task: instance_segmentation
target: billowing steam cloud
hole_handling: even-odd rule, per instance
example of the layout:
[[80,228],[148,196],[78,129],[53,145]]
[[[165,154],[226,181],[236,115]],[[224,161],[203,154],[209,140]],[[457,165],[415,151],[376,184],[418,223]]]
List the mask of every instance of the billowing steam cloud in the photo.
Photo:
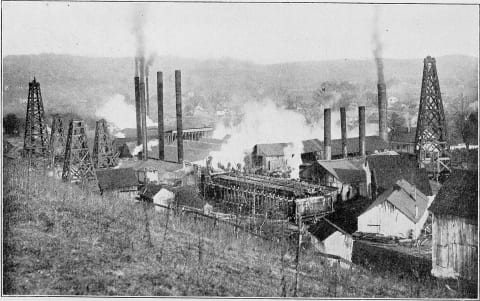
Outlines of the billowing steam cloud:
[[[323,141],[323,128],[319,125],[308,125],[304,115],[298,112],[281,108],[269,99],[262,102],[252,102],[246,103],[243,107],[244,119],[237,125],[229,127],[220,122],[216,127],[212,137],[221,139],[227,135],[231,136],[226,143],[222,147],[220,151],[211,152],[213,166],[217,166],[217,162],[225,166],[229,163],[233,166],[239,163],[243,165],[245,156],[252,152],[254,144],[273,143],[291,143],[284,150],[284,155],[287,160],[287,164],[292,170],[291,177],[298,178],[299,166],[301,163],[301,154],[303,151],[303,145],[302,141],[316,138]],[[334,111],[332,114],[332,139],[339,139],[341,136],[340,123],[340,113]],[[358,119],[358,111],[352,109],[347,112],[347,123],[355,124]],[[374,135],[378,134],[378,127],[376,123],[366,125],[366,135]],[[358,122],[355,126],[348,127],[347,137],[358,137]]]
[[[117,94],[111,97],[102,103],[102,106],[96,110],[96,115],[101,118],[105,118],[117,131],[122,129],[129,128],[136,128],[135,105],[126,103],[124,96]],[[155,126],[158,124],[154,123],[147,115],[147,126]],[[117,137],[121,137],[121,133],[120,136],[118,134]]]
[[284,109],[278,106],[271,100],[266,100],[261,103],[257,102],[250,102],[245,104],[243,108],[244,118],[238,125],[227,128],[222,125],[217,128],[214,133],[214,137],[218,137],[227,134],[231,135],[227,143],[223,145],[220,151],[215,151],[211,153],[213,160],[212,162],[215,167],[218,162],[226,165],[230,163],[234,166],[239,163],[243,165],[245,156],[251,152],[252,148],[255,144],[269,143],[278,143],[283,142],[292,143],[292,146],[284,150],[286,158],[293,159],[286,161],[292,169],[292,174],[298,174],[298,165],[295,166],[292,161],[298,162],[303,148],[302,140],[313,138],[318,135],[312,127],[308,126],[305,117],[299,113]]

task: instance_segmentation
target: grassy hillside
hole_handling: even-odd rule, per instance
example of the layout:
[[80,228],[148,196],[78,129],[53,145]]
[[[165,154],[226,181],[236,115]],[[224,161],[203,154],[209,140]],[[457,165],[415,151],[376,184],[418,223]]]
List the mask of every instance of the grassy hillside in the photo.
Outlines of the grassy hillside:
[[[242,233],[237,239],[229,226],[215,226],[209,221],[195,220],[191,217],[157,212],[152,207],[113,195],[101,196],[80,190],[77,186],[63,183],[43,175],[43,171],[29,171],[19,162],[6,161],[4,167],[3,190],[3,273],[3,293],[17,295],[132,295],[139,296],[162,295],[215,296],[282,296],[284,291],[287,296],[292,296],[294,283],[294,246],[283,244],[287,250],[282,268],[282,243],[263,241]],[[347,270],[331,267],[310,249],[304,249],[301,254],[299,296],[332,297],[459,297],[456,293],[446,289],[442,283],[427,279],[400,278],[387,273],[379,274],[357,267]]]

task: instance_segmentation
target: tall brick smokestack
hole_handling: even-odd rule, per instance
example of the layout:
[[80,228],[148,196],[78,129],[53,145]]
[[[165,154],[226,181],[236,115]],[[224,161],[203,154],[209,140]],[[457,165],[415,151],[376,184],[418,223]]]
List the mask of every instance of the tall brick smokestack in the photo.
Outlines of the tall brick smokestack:
[[183,140],[182,117],[182,106],[181,83],[181,71],[179,70],[175,70],[175,81],[176,103],[176,108],[177,130],[177,145],[178,163],[183,163]]
[[135,99],[136,119],[137,140],[137,146],[142,144],[142,128],[141,121],[140,100],[140,94],[139,81],[139,77],[135,76],[134,80],[135,90]]
[[378,100],[379,122],[379,135],[384,141],[388,141],[387,132],[387,106],[386,87],[385,82],[380,82],[377,84],[378,94]]
[[325,160],[331,160],[331,112],[330,108],[326,108],[325,110],[324,108],[324,156]]
[[373,39],[375,46],[373,50],[377,71],[377,81],[378,99],[379,121],[379,135],[385,142],[388,139],[387,134],[387,107],[386,86],[384,78],[383,50],[380,35],[381,31],[379,27],[379,9],[380,8],[376,7],[374,15],[374,26]]
[[346,112],[345,107],[341,107],[340,109],[341,125],[341,132],[342,150],[342,154],[343,158],[347,158],[348,153],[347,150],[347,138],[346,119]]
[[366,152],[365,154],[365,107],[363,106],[359,106],[359,150],[360,156],[365,156]]
[[163,100],[163,76],[162,72],[157,72],[157,91],[158,113],[158,135],[159,145],[158,143],[159,151],[159,160],[163,160],[165,159],[164,152],[164,123]]
[[148,74],[147,72],[145,80],[146,86],[146,115],[149,116],[149,85]]
[[147,161],[148,157],[148,137],[147,139],[148,134],[148,130],[146,120],[146,101],[145,96],[144,67],[144,61],[142,57],[140,60],[140,82],[139,86],[140,94],[140,103],[141,111],[140,109],[142,120],[142,140],[143,148],[142,159]]

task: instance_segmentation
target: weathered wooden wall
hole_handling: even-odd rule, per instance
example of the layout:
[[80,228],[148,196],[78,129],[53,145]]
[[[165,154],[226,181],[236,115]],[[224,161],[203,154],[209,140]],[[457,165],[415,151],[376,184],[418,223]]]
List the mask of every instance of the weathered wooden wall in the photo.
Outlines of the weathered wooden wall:
[[464,218],[447,215],[435,215],[433,220],[432,235],[432,274],[437,277],[442,278],[461,278],[471,280],[477,280],[478,257],[477,253],[478,247],[478,227],[477,222],[468,220]]

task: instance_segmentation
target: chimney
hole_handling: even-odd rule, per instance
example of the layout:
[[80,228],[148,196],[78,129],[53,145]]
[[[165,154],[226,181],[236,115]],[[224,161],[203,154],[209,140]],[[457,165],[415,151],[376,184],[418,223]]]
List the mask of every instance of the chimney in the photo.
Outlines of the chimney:
[[325,110],[324,108],[324,159],[327,160],[331,160],[331,112],[330,108],[326,108]]
[[146,74],[146,80],[145,78],[146,84],[146,116],[149,116],[149,87],[148,74]]
[[137,140],[137,146],[142,144],[142,127],[141,122],[140,101],[140,96],[139,81],[139,77],[135,76],[134,80],[135,90],[135,100],[136,116],[136,120]]
[[381,81],[379,81],[377,85],[378,93],[378,99],[379,121],[379,136],[385,141],[389,140],[388,139],[387,134],[387,106],[386,91],[386,87],[385,82]]
[[341,125],[341,130],[342,148],[342,152],[343,158],[347,158],[348,153],[347,152],[347,139],[346,120],[346,112],[345,107],[341,107],[340,109]]
[[176,104],[176,108],[177,130],[177,145],[178,163],[183,163],[183,141],[182,118],[182,106],[181,83],[181,71],[179,70],[175,70],[175,82]]
[[359,106],[359,152],[360,156],[365,156],[365,106]]
[[159,142],[158,146],[159,150],[159,160],[163,160],[165,159],[164,152],[164,124],[163,101],[163,76],[162,72],[157,72],[157,91],[158,113],[158,138]]
[[143,159],[145,162],[148,158],[148,128],[146,122],[146,108],[145,93],[144,70],[144,62],[142,58],[140,61],[140,82],[139,86],[140,94],[140,105],[141,109],[140,110],[142,119],[141,124],[142,122],[142,133],[143,155]]

